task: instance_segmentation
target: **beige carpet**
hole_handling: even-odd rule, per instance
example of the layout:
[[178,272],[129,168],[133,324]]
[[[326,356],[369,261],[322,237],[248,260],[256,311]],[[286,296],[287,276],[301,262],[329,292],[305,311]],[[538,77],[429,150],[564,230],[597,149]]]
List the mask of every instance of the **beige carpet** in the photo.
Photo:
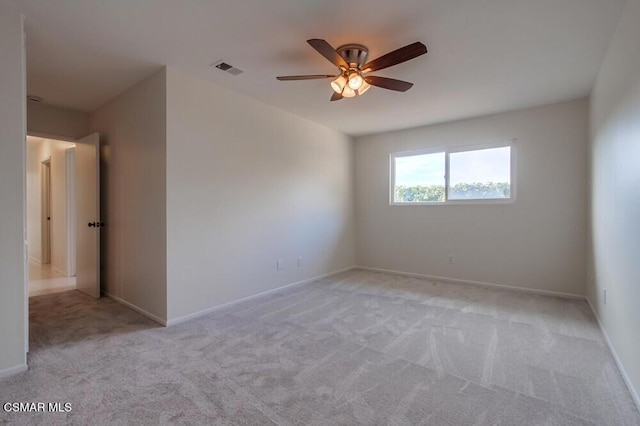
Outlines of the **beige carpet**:
[[282,424],[326,425],[345,424],[504,425],[640,425],[640,418],[586,302],[476,287],[427,282],[419,279],[353,270],[318,282],[279,291],[174,327],[163,328],[109,299],[94,300],[75,291],[31,298],[31,336],[30,371],[0,381],[0,402],[72,402],[71,413],[0,413],[0,424]]

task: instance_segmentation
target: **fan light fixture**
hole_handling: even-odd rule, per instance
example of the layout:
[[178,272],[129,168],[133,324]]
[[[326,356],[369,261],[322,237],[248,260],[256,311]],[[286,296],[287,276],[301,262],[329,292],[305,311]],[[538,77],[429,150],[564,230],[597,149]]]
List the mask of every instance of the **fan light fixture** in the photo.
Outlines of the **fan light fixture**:
[[335,93],[342,95],[344,97],[350,98],[356,96],[361,95],[367,91],[371,87],[364,79],[358,70],[352,70],[350,71],[346,71],[332,82],[331,81],[331,86]]
[[363,80],[363,82],[359,90],[358,89],[358,94],[361,95],[365,93],[371,86],[367,82]]
[[339,75],[323,74],[307,75],[278,76],[277,80],[284,81],[335,78],[330,84],[334,92],[329,101],[335,101],[345,98],[350,98],[364,94],[372,85],[393,91],[404,92],[412,87],[413,83],[385,77],[368,75],[364,78],[365,74],[387,68],[412,59],[427,53],[427,48],[422,42],[416,42],[388,53],[372,61],[367,62],[368,50],[365,46],[358,44],[347,44],[334,49],[325,39],[311,39],[306,41],[318,52],[338,68]]
[[348,86],[345,86],[341,94],[342,94],[343,97],[349,98],[353,97],[357,95],[357,92],[352,89],[347,85]]
[[339,94],[341,94],[347,82],[346,78],[344,76],[340,75],[337,79],[331,82],[331,86],[334,91]]
[[364,82],[363,78],[362,77],[359,73],[360,72],[354,70],[354,71],[350,72],[349,75],[348,84],[351,89],[355,91],[359,90]]

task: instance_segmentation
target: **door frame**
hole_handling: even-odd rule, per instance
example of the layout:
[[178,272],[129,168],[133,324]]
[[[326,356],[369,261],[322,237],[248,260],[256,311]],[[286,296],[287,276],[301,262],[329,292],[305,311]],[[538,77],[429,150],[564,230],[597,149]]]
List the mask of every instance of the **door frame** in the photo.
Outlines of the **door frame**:
[[67,224],[66,228],[67,234],[67,263],[66,268],[67,276],[76,276],[76,227],[75,194],[75,147],[65,149],[65,164],[66,206],[66,214]]
[[51,253],[52,249],[51,232],[51,160],[50,156],[48,159],[41,162],[40,172],[41,182],[41,206],[40,210],[41,222],[41,264],[51,264]]

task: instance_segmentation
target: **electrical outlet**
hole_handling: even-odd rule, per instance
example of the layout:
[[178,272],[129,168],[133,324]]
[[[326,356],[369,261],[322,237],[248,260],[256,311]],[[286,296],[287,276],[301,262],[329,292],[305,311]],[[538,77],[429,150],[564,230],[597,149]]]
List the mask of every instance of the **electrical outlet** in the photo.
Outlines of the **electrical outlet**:
[[302,267],[303,265],[303,259],[302,257],[298,257],[297,260],[297,265],[298,267]]
[[278,259],[277,262],[277,270],[279,271],[283,270],[283,261],[282,259]]
[[448,258],[448,264],[453,264],[454,262],[454,257],[453,255],[449,255]]

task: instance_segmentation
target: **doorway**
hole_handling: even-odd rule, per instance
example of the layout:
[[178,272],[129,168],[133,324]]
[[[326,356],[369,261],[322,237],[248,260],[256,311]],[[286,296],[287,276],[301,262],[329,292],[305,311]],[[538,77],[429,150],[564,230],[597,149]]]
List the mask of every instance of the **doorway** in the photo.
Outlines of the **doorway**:
[[73,168],[75,144],[67,141],[29,136],[26,143],[27,165],[26,193],[27,207],[27,216],[28,286],[29,297],[33,296],[71,290],[76,288],[75,271],[68,255],[75,252],[75,224],[68,219],[75,209],[69,200],[74,198],[75,187],[73,179],[68,179],[69,168]]
[[77,140],[71,141],[31,135],[27,136],[26,163],[26,218],[27,250],[29,261],[27,284],[28,294],[32,296],[76,289],[95,298],[100,298],[100,232],[104,224],[99,217],[99,135],[95,133]]

